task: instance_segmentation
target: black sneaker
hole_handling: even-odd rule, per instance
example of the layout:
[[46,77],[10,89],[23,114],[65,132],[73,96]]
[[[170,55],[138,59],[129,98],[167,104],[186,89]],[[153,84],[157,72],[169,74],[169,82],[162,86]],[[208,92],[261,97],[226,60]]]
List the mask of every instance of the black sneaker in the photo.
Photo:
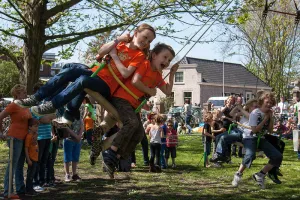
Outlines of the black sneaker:
[[72,176],[72,180],[78,182],[80,182],[82,179],[76,174]]
[[49,102],[46,102],[38,106],[35,106],[31,108],[32,113],[33,113],[38,116],[41,116],[50,114],[54,114],[56,113],[56,109],[53,105],[51,101],[47,101]]
[[14,100],[14,103],[23,108],[30,108],[30,107],[38,105],[39,102],[34,95],[31,95],[31,96],[25,99],[19,100]]
[[268,173],[268,177],[275,183],[277,184],[281,184],[282,182],[278,179],[277,175],[272,173]]
[[92,152],[90,152],[89,160],[91,165],[95,165],[97,158],[98,157],[94,156]]
[[38,192],[37,192],[33,189],[29,191],[26,191],[26,196],[37,196],[38,194]]
[[117,157],[117,153],[111,149],[108,149],[102,152],[103,160],[103,165],[106,169],[106,171],[110,178],[113,179],[114,177],[114,172],[116,169],[118,165],[118,161],[119,161]]
[[277,176],[283,176],[283,174],[282,174],[280,169],[278,169],[276,170]]

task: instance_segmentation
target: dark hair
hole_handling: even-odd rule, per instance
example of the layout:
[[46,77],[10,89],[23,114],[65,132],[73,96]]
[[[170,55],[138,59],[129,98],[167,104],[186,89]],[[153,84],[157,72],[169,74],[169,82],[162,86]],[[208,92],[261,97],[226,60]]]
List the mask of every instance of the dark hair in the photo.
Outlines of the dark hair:
[[164,50],[169,50],[171,54],[175,57],[175,52],[172,47],[166,44],[162,43],[157,43],[151,51],[149,55],[149,58],[148,58],[151,62],[152,58],[152,53],[158,54],[162,52]]
[[164,122],[164,116],[163,116],[159,114],[157,116],[156,114],[155,121],[156,123],[160,124]]
[[39,124],[39,120],[35,119],[36,118],[32,118],[28,120],[28,126],[31,127],[34,125]]

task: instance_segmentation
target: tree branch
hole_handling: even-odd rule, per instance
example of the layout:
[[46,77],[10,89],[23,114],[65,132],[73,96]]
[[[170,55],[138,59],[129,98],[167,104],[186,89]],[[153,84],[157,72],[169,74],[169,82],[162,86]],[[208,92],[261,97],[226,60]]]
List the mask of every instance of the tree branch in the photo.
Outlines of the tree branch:
[[64,40],[53,42],[46,44],[45,49],[45,51],[58,46],[69,44],[81,39],[101,33],[107,32],[113,30],[114,30],[125,25],[128,25],[130,22],[126,23],[122,23],[115,25],[107,27],[96,29],[90,31],[77,33],[64,34],[62,35],[50,36],[46,37],[46,40],[52,39],[63,38],[72,36],[76,36],[75,37],[66,39]]
[[11,16],[12,15],[8,15],[8,14],[1,11],[0,10],[0,14],[2,14],[7,17],[13,20],[14,20],[14,22],[22,23],[22,21],[16,18]]
[[24,72],[24,69],[22,68],[22,64],[21,66],[20,63],[18,59],[14,54],[14,53],[10,51],[10,50],[6,48],[1,45],[0,46],[0,54],[4,54],[6,56],[15,64],[16,64],[17,68],[22,71],[23,69]]
[[26,38],[21,36],[17,35],[14,34],[9,32],[9,31],[2,29],[0,29],[0,32],[3,32],[4,34],[19,38],[19,39],[26,40]]
[[30,26],[30,24],[26,19],[16,7],[11,1],[12,0],[7,0],[9,3],[18,14],[27,25]]
[[61,4],[54,7],[49,10],[47,10],[44,16],[44,19],[47,20],[50,18],[54,16],[60,12],[62,12],[67,9],[73,6],[82,1],[83,0],[71,0]]

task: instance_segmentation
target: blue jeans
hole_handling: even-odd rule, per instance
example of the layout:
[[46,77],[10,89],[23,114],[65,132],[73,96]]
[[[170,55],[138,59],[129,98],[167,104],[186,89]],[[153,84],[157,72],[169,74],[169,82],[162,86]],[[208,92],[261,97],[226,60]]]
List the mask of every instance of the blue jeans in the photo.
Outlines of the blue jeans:
[[192,115],[186,115],[185,119],[185,123],[186,125],[190,125],[190,120],[191,122]]
[[142,150],[144,162],[145,165],[149,165],[149,158],[148,151],[149,147],[148,144],[148,140],[146,135],[144,132],[144,136],[141,142],[142,148]]
[[298,159],[300,159],[300,151],[299,149],[297,153],[298,155]]
[[243,132],[239,129],[237,128],[235,128],[231,130],[230,134],[229,134],[226,132],[221,134],[217,136],[216,141],[216,152],[221,155],[224,156],[226,156],[229,150],[228,147],[229,146],[233,143],[238,142],[242,142],[242,136]]
[[56,159],[59,143],[58,139],[57,141],[53,142],[52,143],[53,147],[52,145],[52,151],[49,152],[48,161],[47,160],[46,171],[46,183],[50,183],[51,181],[55,181],[55,177],[54,166]]
[[29,165],[27,171],[26,186],[26,192],[29,192],[33,190],[33,179],[38,163],[39,162],[33,161],[32,160],[32,164],[30,167]]
[[38,163],[34,176],[34,185],[38,185],[42,186],[45,182],[46,176],[46,167],[48,159],[49,153],[49,149],[51,141],[51,139],[40,139],[42,140],[38,140],[39,153],[38,158]]
[[[261,138],[259,144],[258,149],[262,150],[270,160],[269,159],[269,164],[270,164],[276,167],[280,167],[283,157],[281,153],[270,143],[264,138]],[[250,168],[253,161],[256,157],[257,143],[257,139],[256,137],[254,138],[244,138],[243,141],[244,146],[245,150],[245,155],[243,159],[242,164],[249,168]]]
[[[15,174],[16,193],[25,193],[25,189],[24,178],[23,172],[25,159],[24,144],[24,140],[18,140],[20,139],[13,138],[13,152],[12,167],[12,171],[13,175],[12,178],[13,178]],[[9,182],[9,172],[10,164],[8,161],[8,163],[5,174],[4,181],[4,196],[7,196],[8,194]],[[14,191],[13,184],[12,186],[12,192],[11,190],[12,194]],[[10,146],[10,141],[8,141],[8,146]]]
[[160,157],[161,167],[164,168],[166,167],[165,156],[166,142],[167,141],[163,140],[161,146]]
[[[83,89],[87,88],[100,93],[104,98],[110,98],[110,89],[106,83],[102,79],[97,76],[93,77],[90,77],[93,72],[89,70],[87,66],[82,64],[76,63],[70,63],[65,65],[63,70],[52,78],[33,95],[39,100],[42,100],[48,97],[52,96],[52,94],[57,92],[61,87],[63,87],[70,82],[74,82],[71,84],[62,91],[53,97],[51,100],[55,108],[59,108],[64,105],[68,103],[67,108],[66,115],[70,117],[74,116],[78,117],[79,113],[79,108],[86,94]],[[69,120],[75,120],[74,119]]]

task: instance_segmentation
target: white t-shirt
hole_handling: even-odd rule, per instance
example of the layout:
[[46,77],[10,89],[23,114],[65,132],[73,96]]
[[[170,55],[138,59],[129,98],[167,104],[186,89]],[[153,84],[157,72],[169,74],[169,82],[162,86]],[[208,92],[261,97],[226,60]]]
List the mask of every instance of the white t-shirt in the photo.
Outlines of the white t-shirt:
[[184,106],[184,110],[186,115],[192,115],[191,108],[192,110],[192,105],[190,104],[185,104]]
[[150,142],[151,143],[159,143],[160,145],[161,141],[161,128],[157,129],[151,129],[150,132],[151,137]]
[[[243,138],[249,138],[253,137],[251,134],[251,129],[248,129],[244,127],[239,126],[237,127],[243,131]],[[240,120],[240,123],[246,126],[249,126],[249,119],[247,119],[247,118],[243,116]]]
[[278,102],[278,106],[280,109],[280,114],[288,114],[288,108],[289,104],[286,102],[280,102],[279,104]]
[[[249,126],[256,126],[260,124],[264,118],[265,117],[265,113],[264,113],[258,108],[254,110],[250,113],[249,120]],[[260,132],[262,133],[266,133],[268,131],[268,127],[269,127],[270,120],[268,120],[267,123],[265,123],[261,131]],[[257,136],[255,135],[253,134],[253,136]]]

